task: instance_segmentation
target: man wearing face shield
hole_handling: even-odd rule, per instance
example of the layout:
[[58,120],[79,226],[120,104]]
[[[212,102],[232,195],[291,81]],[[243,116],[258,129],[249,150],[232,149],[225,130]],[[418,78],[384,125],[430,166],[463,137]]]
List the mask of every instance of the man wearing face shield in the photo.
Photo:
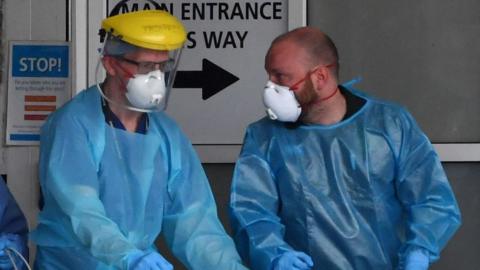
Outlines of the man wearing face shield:
[[230,214],[237,247],[242,257],[254,270],[304,270],[308,269],[349,270],[393,269],[424,270],[439,257],[440,252],[461,224],[460,212],[438,156],[428,139],[405,109],[397,105],[374,98],[347,85],[338,85],[338,55],[334,44],[326,34],[312,27],[303,27],[281,35],[272,42],[265,59],[265,67],[269,77],[264,93],[264,100],[269,118],[264,118],[250,125],[247,129],[243,147],[235,168],[230,205]]
[[102,22],[102,31],[106,36],[101,63],[106,72],[106,80],[82,92],[49,117],[41,132],[40,179],[45,204],[39,218],[39,225],[32,234],[32,239],[38,246],[35,267],[41,269],[144,269],[168,270],[174,268],[153,245],[155,240],[161,232],[173,253],[189,269],[244,269],[232,240],[225,232],[217,216],[215,203],[205,174],[191,144],[175,123],[163,112],[173,80],[181,49],[187,36],[182,25],[175,17],[164,11],[141,11],[109,17]]

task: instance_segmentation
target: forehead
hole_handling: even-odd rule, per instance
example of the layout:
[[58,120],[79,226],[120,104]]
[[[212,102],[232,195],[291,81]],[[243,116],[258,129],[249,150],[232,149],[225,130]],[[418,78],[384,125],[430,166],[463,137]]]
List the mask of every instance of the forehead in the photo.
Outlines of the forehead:
[[142,48],[126,54],[125,53],[125,57],[128,57],[129,59],[133,59],[141,61],[162,61],[167,60],[169,56],[169,52],[168,51],[164,51],[148,49],[144,49]]
[[289,66],[295,68],[295,69],[305,65],[304,61],[306,54],[305,49],[295,43],[291,41],[286,40],[275,43],[271,46],[266,56],[265,61],[265,69],[268,71],[273,70],[284,69]]

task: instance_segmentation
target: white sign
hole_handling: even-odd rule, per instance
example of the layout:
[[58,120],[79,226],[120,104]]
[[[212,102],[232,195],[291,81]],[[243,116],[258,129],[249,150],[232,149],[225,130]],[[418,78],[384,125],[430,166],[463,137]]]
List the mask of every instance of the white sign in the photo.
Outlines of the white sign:
[[69,99],[71,94],[70,73],[70,47],[68,43],[64,42],[18,41],[10,41],[9,47],[8,103],[7,114],[7,132],[6,141],[7,145],[39,145],[39,131],[41,126],[50,113],[54,111]]
[[261,93],[267,80],[266,72],[264,70],[264,57],[272,39],[288,30],[288,0],[266,1],[241,0],[235,1],[199,1],[195,0],[159,1],[129,1],[109,0],[107,4],[107,16],[145,9],[162,9],[168,11],[181,20],[186,28],[188,35],[173,90],[168,104],[167,113],[177,121],[195,145],[241,145],[247,124],[263,117],[265,113],[261,98]]

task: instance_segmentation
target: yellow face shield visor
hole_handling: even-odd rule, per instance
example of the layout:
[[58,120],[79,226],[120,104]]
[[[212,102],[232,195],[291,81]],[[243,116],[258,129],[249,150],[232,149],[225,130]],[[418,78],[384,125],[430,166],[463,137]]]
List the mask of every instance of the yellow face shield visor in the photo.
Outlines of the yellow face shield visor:
[[123,41],[136,46],[156,50],[164,50],[168,51],[181,48],[186,40],[186,32],[184,27],[178,19],[166,11],[154,10],[141,11],[122,14],[106,18],[102,22],[102,30],[106,33]]

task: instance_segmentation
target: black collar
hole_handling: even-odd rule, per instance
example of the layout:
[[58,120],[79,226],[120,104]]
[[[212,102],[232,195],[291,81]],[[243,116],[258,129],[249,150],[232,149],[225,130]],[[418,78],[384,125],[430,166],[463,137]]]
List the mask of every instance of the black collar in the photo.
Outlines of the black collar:
[[[104,114],[106,123],[118,129],[126,130],[123,124],[118,118],[111,110],[109,106],[107,101],[106,101],[102,98],[101,102],[102,106],[102,110]],[[146,134],[148,127],[148,117],[147,113],[142,113],[139,123],[136,128],[135,133]]]
[[[346,103],[346,112],[344,116],[341,121],[343,121],[349,118],[357,112],[365,105],[366,101],[365,99],[354,94],[341,85],[337,86],[339,87],[341,94],[345,97]],[[301,121],[297,121],[292,123],[290,122],[286,122],[285,125],[288,129],[294,129],[299,126],[303,124]]]

